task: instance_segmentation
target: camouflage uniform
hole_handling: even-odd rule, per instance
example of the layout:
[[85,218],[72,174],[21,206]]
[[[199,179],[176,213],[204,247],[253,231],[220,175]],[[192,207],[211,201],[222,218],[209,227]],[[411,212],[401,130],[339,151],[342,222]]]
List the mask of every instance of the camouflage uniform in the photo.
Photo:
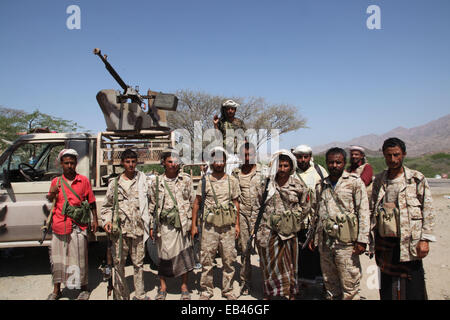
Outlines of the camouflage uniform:
[[357,237],[356,241],[365,244],[369,243],[370,213],[368,199],[364,183],[358,176],[344,171],[333,190],[339,205],[337,205],[332,195],[333,189],[329,177],[324,180],[323,189],[319,186],[315,192],[318,196],[317,209],[317,221],[315,237],[315,245],[319,247],[321,261],[321,265],[325,286],[330,296],[327,298],[340,299],[359,299],[361,272],[359,256],[352,254],[355,243],[351,242],[344,243],[337,239],[329,236],[325,231],[325,227],[328,216],[334,219],[341,213],[340,206],[346,216],[355,214],[357,218],[358,224]]
[[[159,219],[162,211],[172,209],[175,205],[164,183],[165,182],[170,189],[177,203],[181,226],[180,230],[162,220],[157,227],[157,234],[155,235],[158,247],[158,253],[160,261],[159,272],[160,276],[175,277],[180,276],[193,269],[194,260],[192,244],[190,237],[190,233],[192,222],[192,207],[194,200],[194,191],[191,177],[186,173],[180,172],[175,179],[170,179],[163,175],[158,176],[159,186],[156,185],[156,176],[150,177],[150,193],[149,212],[151,213],[150,226],[153,229],[157,213]],[[158,209],[155,213],[156,205],[156,189],[158,187]]]
[[[298,177],[291,175],[285,185],[280,186],[276,183],[274,183],[276,189],[274,194],[266,200],[266,205],[256,237],[264,281],[264,292],[265,296],[281,296],[294,295],[298,293],[298,285],[297,268],[299,247],[298,246],[297,233],[293,233],[289,235],[282,235],[271,229],[270,222],[271,215],[275,213],[281,214],[286,210],[303,213],[309,212],[310,208],[309,205],[307,187]],[[263,189],[265,184],[260,182],[256,187],[259,201],[262,200]]]
[[[136,171],[135,177],[127,183],[121,174],[118,181],[118,212],[120,221],[120,226],[123,238],[122,243],[122,252],[121,259],[119,259],[119,234],[112,234],[111,239],[113,243],[112,253],[114,261],[115,277],[114,295],[116,299],[122,300],[123,299],[129,300],[130,296],[129,288],[126,283],[124,266],[129,252],[130,254],[134,269],[134,276],[135,296],[139,299],[145,298],[143,271],[144,258],[145,254],[144,239],[145,235],[148,234],[148,228],[144,228],[148,221],[148,210],[141,210],[142,200],[140,201],[138,186],[142,187],[141,196],[143,194],[149,197],[147,179],[146,175],[142,172]],[[109,181],[107,192],[101,210],[101,215],[103,226],[110,222],[114,222],[116,218],[113,214],[114,206],[114,194],[116,177]]]
[[263,181],[262,165],[256,163],[256,168],[248,174],[244,175],[239,168],[233,171],[233,176],[239,181],[240,193],[239,201],[240,205],[240,232],[239,241],[242,253],[241,260],[242,266],[240,276],[241,284],[249,287],[251,282],[251,268],[250,255],[244,258],[244,255],[247,250],[247,243],[256,221],[259,205],[257,199],[256,189],[252,189],[251,186],[261,184]]
[[[398,194],[398,208],[400,212],[400,241],[401,245],[400,252],[400,262],[405,262],[414,260],[418,260],[416,247],[420,240],[436,241],[433,231],[435,215],[432,209],[432,201],[431,190],[423,174],[417,171],[404,167],[404,177],[403,182]],[[373,191],[372,200],[374,204],[374,213],[379,206],[385,194],[385,188],[387,177],[387,169],[376,176],[373,187]]]
[[[231,200],[237,200],[240,195],[239,182],[233,176],[225,175],[222,179],[218,180],[211,175],[207,175],[205,182],[205,198],[204,213],[201,244],[201,253],[200,262],[203,267],[200,281],[201,293],[213,297],[213,262],[218,250],[222,259],[223,267],[222,295],[226,295],[232,292],[232,281],[235,271],[232,263],[236,261],[237,255],[235,245],[235,229],[234,225],[221,227],[217,227],[207,222],[206,218],[215,206],[215,202],[211,186],[213,186],[219,204],[226,203]],[[201,197],[202,181],[200,181],[198,186],[196,195]],[[228,183],[230,183],[230,194],[229,192]]]
[[[381,272],[381,279],[380,298],[384,300],[398,299],[398,293],[393,294],[392,286],[398,287],[400,284],[400,299],[427,299],[424,272],[422,259],[417,257],[417,246],[420,241],[437,241],[433,232],[435,215],[432,209],[432,200],[430,188],[423,174],[417,171],[404,167],[404,174],[393,180],[388,180],[388,169],[376,176],[373,187],[372,201],[373,205],[372,226],[374,226],[373,235],[375,242],[375,252],[376,260]],[[399,212],[399,219],[397,223],[398,237],[381,237],[378,230],[378,225],[376,214],[383,203],[393,203]]]

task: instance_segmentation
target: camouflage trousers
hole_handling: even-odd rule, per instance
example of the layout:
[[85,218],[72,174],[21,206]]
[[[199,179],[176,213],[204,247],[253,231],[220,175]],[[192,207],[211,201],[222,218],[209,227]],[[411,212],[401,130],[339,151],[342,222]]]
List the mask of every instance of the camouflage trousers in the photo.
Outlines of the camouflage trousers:
[[134,273],[133,277],[135,290],[135,295],[139,300],[145,297],[143,271],[145,251],[143,239],[143,236],[138,236],[135,238],[128,237],[124,233],[123,238],[122,256],[119,261],[119,240],[118,236],[113,236],[112,239],[113,243],[112,252],[114,263],[114,300],[130,300],[130,291],[126,282],[125,273],[125,265],[127,257],[130,253],[131,260],[134,268]]
[[352,254],[354,246],[353,244],[348,244],[336,243],[332,244],[331,248],[324,243],[319,244],[321,266],[325,287],[327,291],[329,299],[358,300],[360,299],[360,290],[361,268],[359,257],[360,256]]
[[240,214],[240,230],[239,243],[242,251],[241,258],[241,265],[242,263],[240,275],[241,286],[246,286],[244,285],[250,286],[251,282],[251,267],[250,254],[246,256],[245,254],[247,250],[247,244],[250,237],[250,233],[252,232],[252,228],[253,224],[251,220],[251,214]]
[[213,264],[217,251],[218,251],[222,261],[223,267],[222,294],[224,295],[232,291],[232,282],[235,271],[235,269],[232,264],[236,260],[237,256],[235,245],[235,226],[215,227],[208,223],[205,223],[205,227],[203,229],[201,243],[201,263],[203,267],[200,282],[201,291],[210,296],[213,296]]

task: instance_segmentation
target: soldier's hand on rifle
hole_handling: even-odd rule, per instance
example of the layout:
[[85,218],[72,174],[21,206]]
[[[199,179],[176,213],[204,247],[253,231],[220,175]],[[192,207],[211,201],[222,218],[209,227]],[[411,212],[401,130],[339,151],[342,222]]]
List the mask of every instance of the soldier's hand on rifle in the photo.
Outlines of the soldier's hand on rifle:
[[218,128],[219,120],[219,119],[218,115],[215,115],[213,119],[213,123],[215,128],[217,129]]
[[417,254],[418,258],[422,258],[421,259],[427,256],[429,251],[429,245],[428,241],[420,240],[417,246]]
[[356,242],[353,250],[353,254],[360,255],[365,252],[366,248],[366,244],[364,243]]
[[191,239],[194,239],[195,235],[198,234],[198,229],[196,225],[192,224],[191,231]]
[[239,224],[236,224],[235,227],[235,238],[238,239],[239,237],[240,232],[240,228]]
[[54,198],[57,197],[58,193],[58,186],[57,184],[55,185],[50,187],[49,194],[48,193],[47,198],[49,201],[53,201]]
[[96,233],[98,228],[98,223],[97,219],[93,219],[93,221],[91,223],[91,231],[92,233]]
[[113,223],[109,222],[104,226],[104,228],[107,233],[111,233],[112,231],[112,224]]

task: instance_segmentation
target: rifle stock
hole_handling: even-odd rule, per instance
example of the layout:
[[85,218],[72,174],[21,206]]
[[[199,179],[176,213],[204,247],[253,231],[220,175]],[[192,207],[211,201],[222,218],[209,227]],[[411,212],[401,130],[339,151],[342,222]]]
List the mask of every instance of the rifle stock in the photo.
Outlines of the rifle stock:
[[43,233],[42,239],[37,242],[41,243],[39,244],[42,245],[51,227],[52,223],[53,212],[55,207],[56,199],[56,197],[55,197],[52,202],[52,206],[48,217],[46,223],[41,229]]
[[[109,237],[108,239],[107,248],[106,259],[107,265],[105,269],[105,276],[108,277],[107,296],[108,300],[113,290],[113,268],[114,264],[112,254],[112,241]],[[108,275],[108,271],[109,269],[109,273]]]

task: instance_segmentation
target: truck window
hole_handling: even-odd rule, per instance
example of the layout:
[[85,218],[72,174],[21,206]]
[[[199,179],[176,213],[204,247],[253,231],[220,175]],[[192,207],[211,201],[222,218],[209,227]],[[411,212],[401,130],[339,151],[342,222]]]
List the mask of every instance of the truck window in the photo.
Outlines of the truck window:
[[58,153],[64,148],[64,142],[58,142],[56,143],[30,143],[20,145],[10,156],[8,162],[8,169],[10,180],[13,182],[38,181],[49,181],[63,172],[57,160]]

